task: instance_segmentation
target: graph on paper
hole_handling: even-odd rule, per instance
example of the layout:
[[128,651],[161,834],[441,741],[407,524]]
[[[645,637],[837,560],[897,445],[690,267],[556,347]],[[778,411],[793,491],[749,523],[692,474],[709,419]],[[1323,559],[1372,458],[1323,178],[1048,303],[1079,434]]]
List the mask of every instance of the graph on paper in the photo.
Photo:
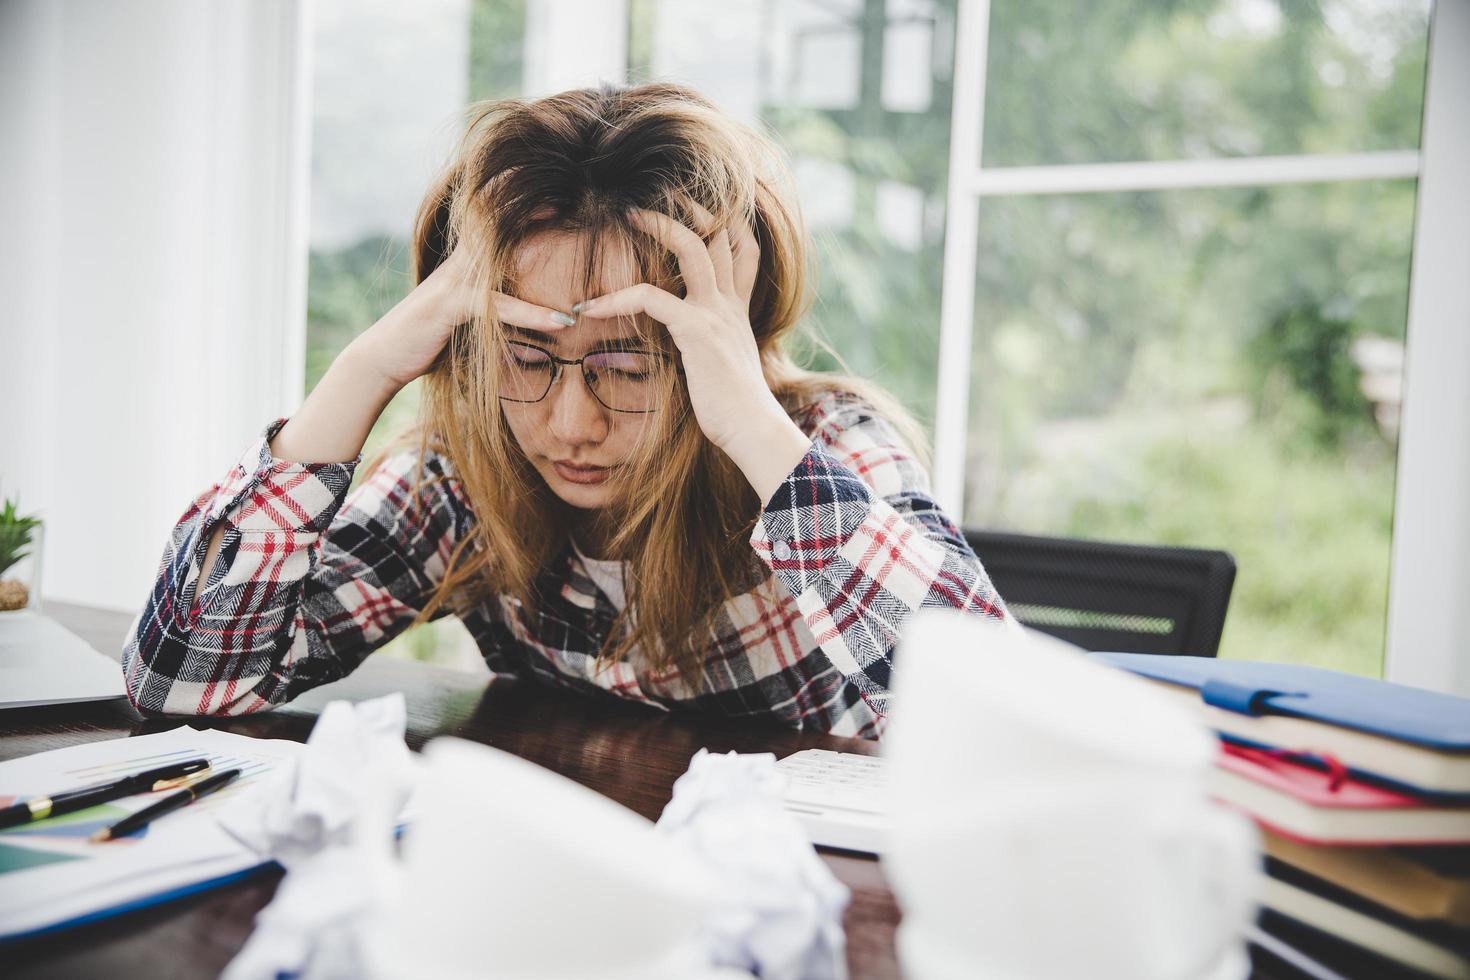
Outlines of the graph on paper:
[[[200,818],[230,804],[294,754],[276,742],[250,739],[216,731],[197,732],[182,728],[197,738],[173,740],[193,743],[170,748],[158,745],[155,736],[138,740],[137,752],[127,753],[127,739],[102,743],[112,758],[79,759],[76,764],[57,766],[41,778],[33,772],[13,772],[26,759],[0,765],[0,806],[7,806],[42,793],[52,793],[102,782],[193,758],[208,757],[213,773],[238,768],[242,775],[223,789],[122,839],[98,844],[89,841],[92,835],[126,816],[165,797],[167,792],[145,793],[0,831],[0,876],[52,864],[86,860],[140,845],[165,822]],[[9,778],[28,784],[24,792],[10,792]],[[230,747],[222,751],[204,747],[222,741]]]

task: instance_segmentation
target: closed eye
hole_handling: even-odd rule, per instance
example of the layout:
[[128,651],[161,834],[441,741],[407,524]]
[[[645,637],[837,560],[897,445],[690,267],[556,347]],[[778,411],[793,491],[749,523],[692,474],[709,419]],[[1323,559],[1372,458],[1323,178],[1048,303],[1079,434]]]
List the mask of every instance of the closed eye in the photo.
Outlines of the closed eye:
[[653,373],[656,364],[653,356],[645,352],[625,351],[610,351],[589,355],[586,361],[587,366],[595,371],[609,373],[631,380],[643,380]]
[[507,358],[516,366],[535,369],[550,368],[553,362],[547,352],[512,341],[506,344]]

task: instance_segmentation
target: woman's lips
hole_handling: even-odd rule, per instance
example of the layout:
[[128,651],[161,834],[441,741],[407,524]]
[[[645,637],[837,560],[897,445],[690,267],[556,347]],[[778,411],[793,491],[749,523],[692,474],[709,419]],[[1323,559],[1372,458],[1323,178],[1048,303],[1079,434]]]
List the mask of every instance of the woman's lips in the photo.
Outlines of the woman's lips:
[[553,463],[554,468],[560,477],[570,482],[581,484],[594,484],[603,482],[608,478],[610,471],[608,467],[582,466],[575,466],[558,461]]

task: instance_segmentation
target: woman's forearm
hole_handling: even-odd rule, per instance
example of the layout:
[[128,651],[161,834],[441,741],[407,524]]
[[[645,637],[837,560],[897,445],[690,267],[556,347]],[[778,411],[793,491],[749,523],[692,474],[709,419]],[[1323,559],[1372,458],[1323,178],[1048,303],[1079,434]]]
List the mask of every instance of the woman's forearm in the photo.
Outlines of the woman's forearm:
[[334,361],[302,405],[270,443],[271,454],[282,461],[303,463],[347,462],[359,455],[371,429],[399,387],[359,361],[350,345]]

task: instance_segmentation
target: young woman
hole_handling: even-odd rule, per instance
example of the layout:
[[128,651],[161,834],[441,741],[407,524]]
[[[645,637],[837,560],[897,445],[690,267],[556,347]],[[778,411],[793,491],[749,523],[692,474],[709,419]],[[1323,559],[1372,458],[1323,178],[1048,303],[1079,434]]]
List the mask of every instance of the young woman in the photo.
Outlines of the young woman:
[[[912,609],[948,605],[1006,621],[1006,610],[959,531],[931,500],[914,425],[890,397],[859,379],[814,374],[796,367],[785,348],[803,310],[805,239],[772,145],[687,89],[663,84],[475,105],[463,141],[421,205],[413,242],[417,288],[342,352],[293,418],[272,423],[220,483],[198,497],[175,528],[158,579],[122,659],[129,697],[143,713],[241,714],[267,708],[350,673],[372,650],[412,624],[452,612],[462,617],[492,671],[662,707],[777,720],[801,728],[878,738],[885,724],[895,641]],[[425,376],[421,423],[347,492],[367,434],[392,395],[417,376]]]

